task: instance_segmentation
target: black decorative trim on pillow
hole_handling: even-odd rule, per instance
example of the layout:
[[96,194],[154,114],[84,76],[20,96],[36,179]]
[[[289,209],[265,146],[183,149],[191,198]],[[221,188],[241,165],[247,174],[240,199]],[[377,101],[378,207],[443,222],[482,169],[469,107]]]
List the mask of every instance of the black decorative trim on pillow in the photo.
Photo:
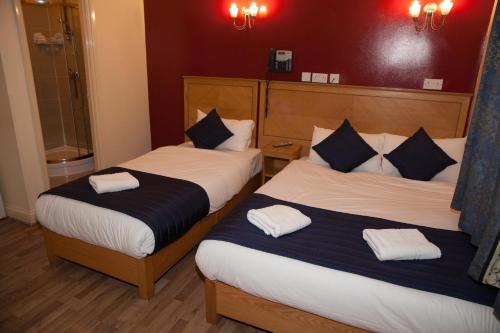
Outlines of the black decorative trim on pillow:
[[388,159],[398,170],[404,178],[425,181],[431,180],[434,176],[449,166],[456,164],[457,162],[448,156],[429,136],[423,128],[420,128],[415,134],[407,139],[403,143],[388,154],[384,154],[384,157]]
[[352,127],[347,118],[338,129],[321,142],[312,147],[320,156],[323,159],[328,162],[331,168],[345,173],[349,172],[369,159],[378,154],[368,143],[366,143],[363,139]]
[[234,135],[224,124],[215,109],[212,109],[204,118],[193,125],[185,132],[192,141],[196,148],[213,149]]

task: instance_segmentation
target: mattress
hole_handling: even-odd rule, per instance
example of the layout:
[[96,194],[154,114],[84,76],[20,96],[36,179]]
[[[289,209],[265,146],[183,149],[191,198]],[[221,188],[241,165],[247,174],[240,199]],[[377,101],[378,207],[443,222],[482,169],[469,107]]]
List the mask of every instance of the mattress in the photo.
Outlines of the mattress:
[[[201,242],[196,257],[197,265],[207,278],[220,281],[238,288],[253,295],[284,304],[354,326],[381,332],[500,332],[500,322],[493,316],[493,308],[455,298],[400,286],[354,274],[327,268],[221,241],[209,240]],[[351,173],[345,174],[301,160],[293,162],[256,192],[279,199],[334,211],[384,218],[389,220],[450,230],[458,230],[458,213],[449,209],[454,190],[454,184],[442,182],[422,182],[368,173]]]
[[[198,149],[188,145],[162,147],[118,166],[125,168],[190,181],[201,186],[207,193],[210,203],[210,214],[222,208],[228,201],[242,189],[248,180],[260,172],[262,164],[260,150],[251,148],[243,152],[222,151]],[[152,230],[140,220],[119,212],[95,206],[75,200],[53,195],[43,195],[36,202],[36,213],[38,221],[44,226],[57,233],[69,237],[79,239],[92,244],[115,250],[136,258],[141,258],[152,253],[155,247],[155,240]]]

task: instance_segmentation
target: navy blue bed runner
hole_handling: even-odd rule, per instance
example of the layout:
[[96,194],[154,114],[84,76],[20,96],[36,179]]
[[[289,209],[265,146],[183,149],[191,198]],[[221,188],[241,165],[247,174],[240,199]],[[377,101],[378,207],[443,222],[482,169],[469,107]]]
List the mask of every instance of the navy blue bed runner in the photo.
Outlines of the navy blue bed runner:
[[[356,274],[406,287],[449,296],[489,306],[494,305],[497,289],[474,281],[467,274],[467,270],[472,260],[476,249],[469,243],[469,236],[461,232],[423,227],[376,218],[349,214],[320,209],[275,199],[261,194],[254,194],[239,205],[208,234],[205,239],[225,241],[266,252],[345,272]],[[441,259],[405,261],[379,261],[362,237],[362,231],[366,228],[380,229],[387,228],[418,228],[426,238],[441,249],[442,255]],[[296,208],[313,220],[311,225],[297,232],[283,236],[277,239],[266,235],[246,220],[248,210],[261,208],[277,204],[282,204]]]
[[111,193],[97,194],[89,183],[87,176],[52,189],[40,195],[48,194],[61,196],[120,212],[138,219],[150,227],[155,237],[155,252],[176,240],[186,233],[193,225],[208,214],[210,206],[208,195],[202,187],[192,182],[118,167],[112,167],[95,173],[95,175],[124,172],[128,172],[139,180],[140,188]]

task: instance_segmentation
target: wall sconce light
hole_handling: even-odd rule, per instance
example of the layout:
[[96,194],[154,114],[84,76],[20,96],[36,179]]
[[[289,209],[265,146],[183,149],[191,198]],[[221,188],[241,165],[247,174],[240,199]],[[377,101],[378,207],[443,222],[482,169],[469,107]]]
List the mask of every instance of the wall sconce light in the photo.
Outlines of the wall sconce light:
[[258,14],[263,14],[267,13],[267,6],[259,6],[253,1],[249,7],[243,7],[241,10],[241,15],[243,18],[243,22],[240,26],[236,22],[238,15],[240,11],[236,4],[237,3],[233,3],[229,9],[229,11],[233,21],[233,27],[238,30],[243,30],[247,28],[252,29],[255,25],[255,21]]
[[447,16],[450,12],[453,6],[452,0],[444,0],[439,4],[439,8],[442,16],[440,24],[435,24],[435,17],[434,15],[438,8],[438,6],[436,3],[432,2],[426,4],[423,9],[424,13],[424,21],[419,25],[418,19],[420,15],[421,7],[419,0],[414,0],[409,8],[409,12],[414,22],[416,31],[420,32],[425,30],[429,27],[434,31],[439,30],[444,26],[445,20]]

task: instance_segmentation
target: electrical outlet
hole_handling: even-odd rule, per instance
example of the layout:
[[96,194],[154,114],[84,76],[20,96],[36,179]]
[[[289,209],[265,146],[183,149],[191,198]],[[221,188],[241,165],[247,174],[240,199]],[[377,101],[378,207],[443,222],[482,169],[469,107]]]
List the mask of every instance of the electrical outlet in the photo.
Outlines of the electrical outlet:
[[330,74],[329,81],[330,84],[338,84],[340,79],[340,74]]
[[328,74],[322,73],[313,73],[312,76],[312,82],[319,83],[328,83]]
[[442,90],[443,83],[443,79],[424,79],[423,88],[423,89],[434,90]]
[[311,82],[311,72],[302,72],[302,74],[301,81],[304,82]]

